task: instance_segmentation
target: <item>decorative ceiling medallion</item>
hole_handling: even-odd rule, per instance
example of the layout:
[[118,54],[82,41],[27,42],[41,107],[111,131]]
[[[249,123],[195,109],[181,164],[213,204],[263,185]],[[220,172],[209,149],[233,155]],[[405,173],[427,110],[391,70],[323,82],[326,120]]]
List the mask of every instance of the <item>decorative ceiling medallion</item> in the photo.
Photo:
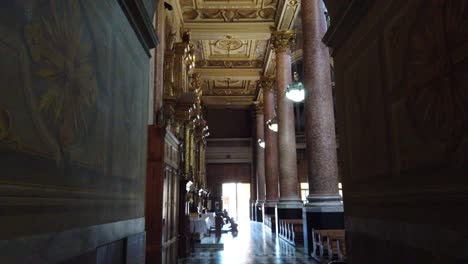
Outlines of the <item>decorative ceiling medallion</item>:
[[228,35],[227,37],[226,35],[226,39],[217,41],[215,44],[216,47],[223,50],[230,51],[240,49],[244,44],[241,40],[234,38],[233,37]]

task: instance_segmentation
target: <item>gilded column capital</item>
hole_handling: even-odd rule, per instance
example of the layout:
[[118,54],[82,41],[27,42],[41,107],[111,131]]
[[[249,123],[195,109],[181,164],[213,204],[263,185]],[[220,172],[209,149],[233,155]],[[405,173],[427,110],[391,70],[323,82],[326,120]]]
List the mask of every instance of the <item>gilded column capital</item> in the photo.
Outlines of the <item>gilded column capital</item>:
[[263,115],[263,110],[264,106],[262,102],[255,102],[254,105],[254,110],[256,115]]
[[272,49],[277,53],[282,52],[286,52],[290,53],[295,43],[296,35],[295,31],[293,30],[284,30],[280,31],[276,31],[272,32],[271,37],[270,44]]
[[259,81],[258,82],[259,85],[261,89],[266,90],[274,91],[275,90],[274,85],[274,81],[276,80],[272,77],[268,76],[261,76]]

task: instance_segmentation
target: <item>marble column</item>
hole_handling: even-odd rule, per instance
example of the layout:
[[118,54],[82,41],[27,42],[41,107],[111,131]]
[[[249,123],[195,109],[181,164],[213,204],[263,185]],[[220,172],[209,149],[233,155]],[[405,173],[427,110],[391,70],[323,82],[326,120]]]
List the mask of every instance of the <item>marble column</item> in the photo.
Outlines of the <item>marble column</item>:
[[305,104],[306,126],[305,132],[307,149],[309,193],[308,202],[303,210],[304,227],[305,231],[304,246],[306,253],[311,249],[311,230],[331,229],[344,231],[344,222],[343,209],[338,189],[338,175],[333,100],[330,69],[330,57],[328,48],[321,42],[327,27],[322,0],[312,0],[308,1],[301,1],[302,14],[308,14],[302,16],[303,38],[303,80],[306,91]]
[[302,202],[299,193],[299,184],[297,170],[296,140],[295,131],[293,102],[286,97],[286,89],[288,85],[292,83],[291,62],[291,49],[294,44],[295,38],[295,32],[290,29],[285,31],[277,31],[272,33],[271,41],[271,45],[276,54],[276,75],[277,97],[278,133],[279,174],[280,194],[279,204],[291,206],[302,207]]
[[302,16],[303,34],[303,79],[306,90],[305,106],[306,122],[306,127],[305,131],[309,172],[308,176],[309,186],[309,194],[308,199],[309,203],[321,205],[325,204],[340,204],[341,197],[338,192],[338,174],[334,112],[330,70],[330,59],[329,50],[321,40],[326,32],[326,21],[324,15],[323,5],[321,0],[313,0],[309,1],[302,1],[302,11],[308,16]]
[[[278,201],[279,195],[279,178],[278,155],[277,133],[269,129],[267,125],[264,125],[265,155],[265,168],[266,200],[263,209],[263,220],[264,224],[271,228],[274,234],[276,232],[275,225],[275,207]],[[264,106],[264,119],[265,123],[275,117],[275,106],[276,104],[275,99],[274,82],[273,78],[263,76],[259,82],[263,92]]]
[[[265,172],[266,194],[266,204],[275,206],[279,197],[279,177],[278,156],[277,133],[269,129],[268,126],[264,125],[265,155]],[[268,77],[261,77],[260,83],[263,91],[264,103],[264,119],[265,123],[275,117],[275,106],[276,104],[273,84],[274,80]]]
[[261,211],[265,202],[266,198],[265,174],[265,168],[264,149],[258,144],[258,140],[264,140],[264,127],[265,125],[263,109],[263,104],[258,103],[255,108],[256,132],[256,138],[255,142],[256,150],[256,174],[257,190],[256,213],[256,221],[262,222],[263,217]]

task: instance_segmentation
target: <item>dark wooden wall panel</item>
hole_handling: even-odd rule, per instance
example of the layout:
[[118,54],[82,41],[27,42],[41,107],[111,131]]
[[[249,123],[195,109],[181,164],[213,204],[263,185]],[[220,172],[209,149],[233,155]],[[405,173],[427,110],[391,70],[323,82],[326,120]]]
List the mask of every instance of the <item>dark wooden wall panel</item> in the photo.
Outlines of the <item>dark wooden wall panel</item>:
[[219,196],[223,195],[222,194],[222,183],[251,183],[251,163],[212,163],[207,165],[207,183],[208,189]]
[[205,115],[210,133],[210,138],[247,138],[251,137],[252,133],[252,120],[251,111],[248,109],[227,109],[207,108]]

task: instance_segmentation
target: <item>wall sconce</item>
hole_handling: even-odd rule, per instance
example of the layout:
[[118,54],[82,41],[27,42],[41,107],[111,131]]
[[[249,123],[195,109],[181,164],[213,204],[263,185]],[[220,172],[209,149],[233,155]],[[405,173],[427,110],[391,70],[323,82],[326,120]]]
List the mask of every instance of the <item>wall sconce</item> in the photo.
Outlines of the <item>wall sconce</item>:
[[279,131],[278,130],[278,123],[276,115],[273,119],[267,121],[266,124],[270,130],[274,131],[275,132]]
[[265,148],[265,141],[262,139],[258,139],[258,143],[261,148]]

